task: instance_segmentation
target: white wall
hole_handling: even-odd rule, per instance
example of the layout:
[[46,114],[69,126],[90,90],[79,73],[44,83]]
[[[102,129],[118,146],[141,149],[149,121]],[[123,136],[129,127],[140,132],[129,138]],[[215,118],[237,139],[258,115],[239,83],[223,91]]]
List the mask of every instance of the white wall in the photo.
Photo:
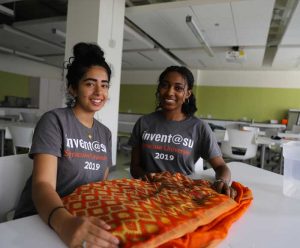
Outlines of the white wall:
[[198,77],[197,81],[199,85],[216,86],[248,87],[285,88],[300,88],[300,71],[199,71]]
[[[122,71],[121,78],[121,84],[143,84],[148,85],[157,84],[158,82],[159,75],[164,71],[162,70],[152,70],[154,71],[148,70],[138,70],[140,71],[134,70],[125,70],[127,71]],[[191,70],[194,76],[196,82],[197,75],[198,71],[196,70]]]
[[[300,88],[300,71],[226,71],[192,70],[193,74],[195,78],[195,84],[199,85],[214,86],[248,87],[259,87],[282,88]],[[122,71],[121,80],[121,84],[156,84],[161,71],[133,71]]]

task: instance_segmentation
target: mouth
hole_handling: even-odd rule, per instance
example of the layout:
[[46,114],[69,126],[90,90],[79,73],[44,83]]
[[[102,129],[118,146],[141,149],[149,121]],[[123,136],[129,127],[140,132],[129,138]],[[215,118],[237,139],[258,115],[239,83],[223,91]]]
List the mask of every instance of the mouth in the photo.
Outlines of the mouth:
[[163,99],[164,102],[168,104],[171,104],[176,102],[176,100],[174,99],[164,98],[166,99]]
[[104,101],[103,100],[99,99],[91,99],[92,104],[95,105],[102,105],[100,104]]

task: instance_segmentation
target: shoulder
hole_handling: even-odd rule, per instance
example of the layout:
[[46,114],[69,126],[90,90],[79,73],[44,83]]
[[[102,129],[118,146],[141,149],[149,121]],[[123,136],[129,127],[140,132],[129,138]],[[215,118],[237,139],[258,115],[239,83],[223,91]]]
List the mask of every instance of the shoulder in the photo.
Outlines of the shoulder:
[[202,127],[207,127],[209,126],[207,122],[195,116],[190,116],[187,120],[188,122],[193,123],[196,125],[198,125]]
[[70,114],[71,110],[71,109],[67,107],[65,108],[59,108],[53,109],[44,113],[42,116],[42,118],[49,118],[51,116],[65,116]]
[[[58,125],[62,125],[66,123],[68,118],[69,119],[72,118],[71,112],[72,112],[70,108],[58,108],[49,111],[43,114],[37,124],[38,125],[44,125],[48,126],[53,125],[57,126]],[[58,123],[63,123],[61,124]]]
[[158,111],[154,112],[151,113],[147,114],[146,114],[140,117],[139,120],[148,121],[155,119],[157,119],[161,117],[161,113]]
[[192,126],[198,129],[199,130],[201,131],[199,132],[206,133],[211,133],[212,131],[212,130],[209,125],[206,121],[194,116],[191,116],[187,121],[188,124],[189,122],[188,126]]
[[107,134],[111,135],[111,130],[106,126],[100,122],[98,120],[94,119],[95,123],[94,121],[95,128],[97,128],[97,129],[102,131],[103,132],[107,133]]

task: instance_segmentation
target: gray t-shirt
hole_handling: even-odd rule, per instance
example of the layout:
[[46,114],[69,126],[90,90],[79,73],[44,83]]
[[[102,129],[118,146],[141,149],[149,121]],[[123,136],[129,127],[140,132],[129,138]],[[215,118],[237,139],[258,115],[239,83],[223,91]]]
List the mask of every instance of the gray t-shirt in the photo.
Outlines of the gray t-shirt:
[[[29,156],[32,158],[36,154],[40,153],[53,155],[57,157],[58,161],[57,168],[57,181],[56,190],[61,198],[74,191],[78,186],[89,183],[103,180],[106,169],[112,165],[111,154],[111,133],[109,129],[98,121],[94,119],[94,123],[92,128],[85,127],[75,116],[71,108],[60,108],[47,112],[42,116],[35,129],[32,145]],[[15,218],[31,215],[36,213],[31,197],[31,190],[32,178],[30,177],[27,182],[23,191],[20,201],[16,210]]]
[[148,173],[165,171],[178,172],[188,175],[194,172],[194,163],[201,157],[206,160],[222,155],[216,139],[212,131],[207,123],[193,116],[191,116],[182,121],[170,121],[166,119],[160,111],[158,111],[141,117],[135,125],[129,142],[133,147],[137,146],[141,146],[142,150],[141,156],[143,169]]

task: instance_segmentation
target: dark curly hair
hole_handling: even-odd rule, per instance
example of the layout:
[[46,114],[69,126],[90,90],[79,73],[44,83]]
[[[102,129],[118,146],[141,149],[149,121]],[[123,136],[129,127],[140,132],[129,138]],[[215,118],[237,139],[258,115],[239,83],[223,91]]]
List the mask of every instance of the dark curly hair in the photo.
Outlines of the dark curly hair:
[[[111,75],[111,70],[104,57],[104,53],[102,49],[96,44],[80,42],[76,44],[73,48],[73,57],[70,57],[65,67],[68,71],[66,76],[67,82],[67,88],[71,87],[77,90],[79,82],[84,75],[90,67],[95,66],[99,66],[103,67],[106,71],[108,76],[108,81],[110,81]],[[67,106],[72,106],[72,100],[67,98]]]
[[[188,86],[188,90],[192,90],[194,83],[194,78],[192,72],[187,68],[183,66],[172,66],[168,67],[160,74],[158,82],[158,86],[155,94],[158,101],[158,105],[155,110],[157,110],[161,109],[160,103],[158,99],[159,99],[159,86],[164,80],[167,75],[168,74],[172,72],[176,72],[180,74],[187,82]],[[182,112],[188,116],[192,116],[197,110],[196,103],[196,99],[193,93],[194,92],[191,92],[191,96],[189,97],[187,102],[185,102],[182,106]]]

